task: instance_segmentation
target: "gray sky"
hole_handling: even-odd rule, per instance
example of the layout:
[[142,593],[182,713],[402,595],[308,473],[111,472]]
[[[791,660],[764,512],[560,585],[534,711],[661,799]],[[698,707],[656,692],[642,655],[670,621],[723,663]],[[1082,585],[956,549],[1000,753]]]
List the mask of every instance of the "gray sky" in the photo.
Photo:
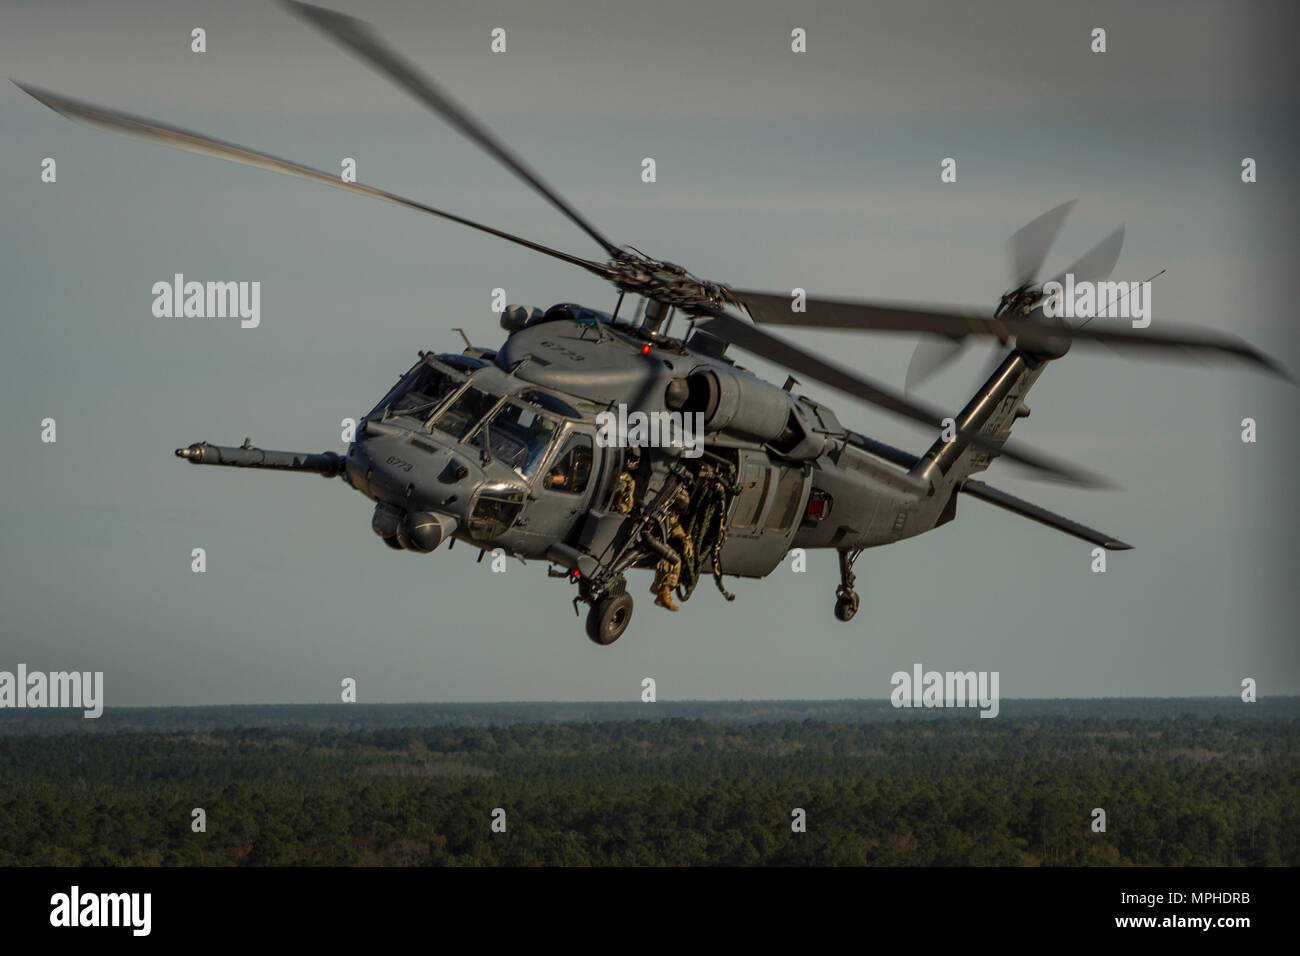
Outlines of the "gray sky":
[[[108,705],[335,701],[342,676],[356,677],[363,701],[634,698],[649,675],[663,698],[887,697],[896,669],[998,669],[1004,697],[1232,695],[1249,675],[1265,694],[1300,693],[1293,591],[1297,577],[1295,389],[1237,366],[1147,364],[1078,348],[1039,381],[1015,438],[1112,475],[1123,490],[1094,493],[1024,480],[1004,463],[987,472],[989,482],[1136,544],[1093,575],[1088,546],[970,499],[940,532],[864,554],[857,566],[864,609],[849,626],[833,619],[834,553],[812,553],[808,572],[728,583],[739,599],[727,605],[707,582],[676,616],[652,607],[644,572],[630,585],[638,604],[631,630],[610,649],[590,645],[570,607],[571,590],[533,563],[494,576],[466,545],[425,557],[389,551],[369,529],[370,504],[343,484],[311,477],[190,468],[170,453],[193,440],[299,450],[341,449],[339,420],[368,410],[421,349],[458,350],[457,325],[483,346],[501,341],[489,294],[501,285],[512,302],[613,304],[612,290],[567,267],[418,214],[255,170],[134,141],[68,122],[9,85],[0,92],[0,282],[6,302],[0,364],[5,493],[0,500],[0,668],[104,670]],[[758,288],[985,304],[1004,291],[1006,237],[1062,200],[1080,199],[1047,267],[1061,268],[1122,222],[1128,238],[1115,278],[1137,280],[1167,268],[1154,290],[1156,317],[1232,331],[1300,370],[1292,284],[1297,251],[1295,23],[1288,4],[1194,3],[1094,4],[620,3],[375,3],[335,8],[362,15],[487,121],[607,234],[720,281]],[[587,238],[406,96],[276,5],[250,2],[25,3],[0,1],[0,53],[7,75],[334,171],[355,156],[360,179],[583,255],[598,254]],[[150,286],[178,271],[193,279],[261,281],[263,323],[152,317]],[[817,333],[806,340],[866,374],[900,386],[914,339]],[[853,427],[917,451],[934,437],[826,389],[807,387]],[[986,354],[978,348],[922,393],[955,411],[969,395]],[[1108,53],[1089,53],[1091,27],[1108,29]],[[940,159],[957,158],[958,183],[939,183]],[[1244,446],[1239,421],[1257,418],[1260,442]],[[207,549],[208,573],[190,573],[190,548]],[[1239,182],[1244,156],[1258,160],[1259,183]],[[40,443],[42,418],[58,420],[58,444]],[[792,28],[808,30],[808,53],[789,52]],[[491,28],[507,30],[508,53],[489,52]],[[207,29],[208,53],[189,52],[193,27]],[[639,182],[644,156],[657,159],[658,183]],[[39,181],[45,156],[57,159],[58,182]],[[784,372],[745,361],[780,382]]]

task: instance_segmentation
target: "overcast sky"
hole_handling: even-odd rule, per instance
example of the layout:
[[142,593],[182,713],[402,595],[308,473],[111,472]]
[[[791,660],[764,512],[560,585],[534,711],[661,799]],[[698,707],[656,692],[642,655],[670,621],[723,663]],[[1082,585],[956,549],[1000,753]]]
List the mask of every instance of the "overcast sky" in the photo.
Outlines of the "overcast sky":
[[[635,620],[617,645],[595,648],[570,608],[571,589],[531,562],[494,575],[467,545],[425,556],[389,551],[369,529],[371,504],[340,481],[190,467],[172,449],[196,440],[306,451],[341,450],[339,420],[371,408],[421,348],[460,350],[459,326],[484,347],[503,339],[489,306],[495,286],[513,302],[614,304],[611,290],[571,268],[405,209],[75,125],[7,85],[0,93],[1,448],[0,669],[104,670],[108,705],[330,701],[350,675],[364,701],[634,699],[649,676],[663,698],[884,698],[896,669],[999,670],[1004,697],[1233,695],[1252,676],[1263,694],[1300,693],[1297,644],[1296,389],[1242,367],[1143,362],[1078,348],[1039,380],[1016,439],[1111,475],[1123,489],[1097,493],[1030,481],[1000,462],[984,476],[990,483],[1134,543],[1094,575],[1088,545],[966,498],[955,522],[932,534],[864,554],[857,567],[863,609],[850,625],[834,620],[835,554],[811,553],[808,573],[728,582],[739,599],[728,605],[706,581],[678,615],[653,607],[647,572],[634,573]],[[723,283],[789,291],[991,305],[1006,287],[1005,240],[1024,222],[1067,199],[1080,199],[1047,267],[1061,268],[1122,222],[1128,231],[1116,278],[1136,281],[1166,268],[1154,287],[1155,318],[1230,330],[1300,370],[1293,278],[1298,249],[1295,17],[1287,3],[1035,3],[473,2],[332,4],[363,16],[502,135],[607,234]],[[585,236],[407,96],[277,5],[256,2],[0,2],[0,56],[8,76],[332,170],[354,156],[360,179],[586,256],[599,252]],[[154,318],[150,287],[179,271],[189,279],[261,281],[262,327],[241,330],[237,321]],[[803,340],[864,373],[900,387],[915,339],[819,332]],[[917,451],[934,436],[822,387],[805,387],[852,427]],[[987,353],[977,348],[922,393],[954,411],[968,398]],[[1258,160],[1258,183],[1240,182],[1242,157]],[[1107,53],[1089,52],[1091,28],[1107,29]],[[958,182],[939,183],[942,158],[957,159]],[[1255,417],[1260,441],[1242,444],[1240,421]],[[207,573],[190,572],[193,547],[207,549]],[[42,158],[56,158],[57,183],[40,182]],[[207,53],[190,52],[192,28],[207,30]],[[658,182],[640,182],[642,158],[656,159]],[[45,417],[57,419],[57,444],[40,442]],[[807,53],[790,52],[793,28],[807,30]],[[489,51],[494,27],[506,29],[507,53]],[[785,372],[744,360],[779,383]]]

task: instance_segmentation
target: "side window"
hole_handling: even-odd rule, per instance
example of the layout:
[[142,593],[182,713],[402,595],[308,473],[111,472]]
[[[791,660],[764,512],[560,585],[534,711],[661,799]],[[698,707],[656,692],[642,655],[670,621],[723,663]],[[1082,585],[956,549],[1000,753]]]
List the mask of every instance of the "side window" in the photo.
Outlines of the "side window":
[[524,504],[524,491],[507,487],[489,487],[478,493],[473,501],[468,528],[470,536],[478,540],[489,541],[506,532],[514,523]]
[[423,420],[427,420],[432,410],[465,381],[465,376],[425,360],[413,367],[369,414],[373,416],[383,411],[385,415],[416,414]]
[[589,435],[579,433],[571,435],[556,457],[553,464],[546,471],[543,481],[543,489],[574,494],[580,494],[586,492],[590,479],[593,461],[593,443]]

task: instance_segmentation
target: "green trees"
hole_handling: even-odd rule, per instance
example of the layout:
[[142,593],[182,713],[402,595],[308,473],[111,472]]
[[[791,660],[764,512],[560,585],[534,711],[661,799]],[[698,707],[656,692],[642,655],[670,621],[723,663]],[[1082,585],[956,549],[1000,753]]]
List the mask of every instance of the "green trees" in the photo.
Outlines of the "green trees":
[[[839,724],[808,720],[726,725],[691,718],[575,724],[528,723],[386,727],[373,729],[291,728],[0,737],[0,865],[976,865],[1295,865],[1300,862],[1300,761],[1295,720],[1175,719],[1107,721],[1088,716],[986,721],[954,719]],[[191,810],[206,810],[207,831],[193,832]],[[506,832],[492,832],[491,812],[506,809]],[[791,810],[806,813],[807,832],[792,832]],[[1093,808],[1106,811],[1106,832],[1092,831]]]

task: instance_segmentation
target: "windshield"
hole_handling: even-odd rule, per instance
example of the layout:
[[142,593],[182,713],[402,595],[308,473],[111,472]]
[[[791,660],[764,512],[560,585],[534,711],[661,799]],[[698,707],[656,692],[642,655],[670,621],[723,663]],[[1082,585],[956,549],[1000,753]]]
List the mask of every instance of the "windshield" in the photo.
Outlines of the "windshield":
[[498,401],[498,397],[471,386],[467,389],[449,406],[441,414],[433,425],[434,429],[449,435],[458,441],[464,438],[471,430]]
[[452,370],[426,363],[414,370],[402,381],[376,410],[384,409],[385,415],[410,415],[424,420],[440,403],[466,380],[464,376]]
[[473,435],[468,444],[482,448],[485,432],[488,437],[488,451],[493,459],[501,461],[515,470],[524,477],[531,479],[543,458],[557,427],[557,422],[538,411],[512,401],[508,401]]

